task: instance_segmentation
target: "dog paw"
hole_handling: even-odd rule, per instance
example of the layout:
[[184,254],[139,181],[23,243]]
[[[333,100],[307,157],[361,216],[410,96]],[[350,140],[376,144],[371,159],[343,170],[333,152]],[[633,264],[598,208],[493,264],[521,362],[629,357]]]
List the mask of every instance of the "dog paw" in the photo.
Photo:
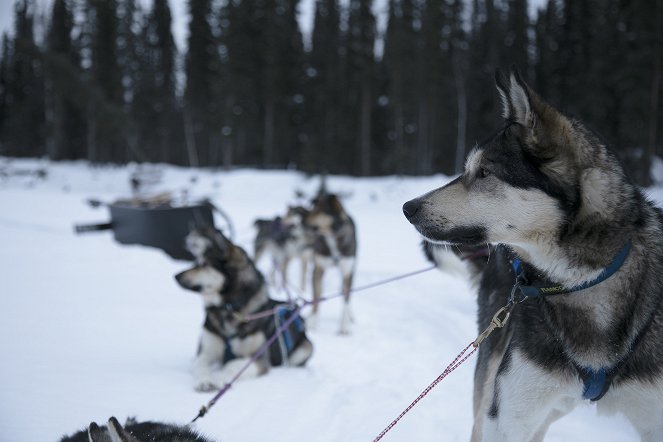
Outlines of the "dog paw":
[[215,391],[219,389],[220,388],[213,383],[214,382],[206,381],[201,381],[196,384],[194,388],[196,392],[210,392]]

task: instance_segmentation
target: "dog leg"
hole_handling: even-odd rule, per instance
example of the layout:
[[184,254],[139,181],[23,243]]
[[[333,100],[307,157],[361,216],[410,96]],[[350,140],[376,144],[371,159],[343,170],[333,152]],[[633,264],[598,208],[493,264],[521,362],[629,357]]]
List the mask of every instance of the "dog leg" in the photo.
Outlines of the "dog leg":
[[[474,380],[474,386],[473,409],[474,421],[471,438],[471,442],[480,442],[482,439],[482,434],[483,424],[494,396],[494,385],[498,370],[504,355],[504,350],[499,352],[492,348],[482,346],[479,350],[479,355]],[[489,358],[485,354],[490,354]]]
[[639,434],[643,442],[663,441],[663,379],[647,384],[636,381],[614,386],[598,403],[599,411],[602,415],[617,411],[622,412],[631,423]]
[[542,440],[549,425],[557,418],[570,411],[577,403],[581,402],[580,394],[582,387],[579,379],[561,378],[557,375],[538,366],[514,350],[503,362],[496,380],[492,403],[483,420],[482,438],[483,442],[529,442],[535,440]]
[[198,353],[194,362],[192,370],[194,378],[196,391],[210,391],[216,389],[217,385],[212,380],[212,374],[214,371],[214,365],[219,364],[223,361],[224,354],[227,346],[221,338],[205,329],[202,330]]
[[301,259],[301,283],[300,285],[302,293],[306,291],[306,285],[308,265],[308,260],[306,256],[302,256]]
[[[222,370],[219,371],[217,376],[220,381],[221,386],[228,382],[249,362],[250,358],[238,358],[230,361],[223,366]],[[264,357],[252,363],[251,363],[238,379],[241,380],[251,379],[264,374],[268,371],[269,366]]]
[[344,271],[343,277],[343,281],[342,286],[343,296],[344,300],[342,310],[340,327],[339,328],[339,334],[346,335],[350,334],[350,325],[354,320],[350,307],[350,298],[353,276],[353,272],[345,273]]
[[285,256],[287,257],[284,257],[280,264],[280,269],[279,267],[281,282],[280,280],[282,290],[286,290],[287,288],[287,270],[289,265],[290,259],[290,257]]

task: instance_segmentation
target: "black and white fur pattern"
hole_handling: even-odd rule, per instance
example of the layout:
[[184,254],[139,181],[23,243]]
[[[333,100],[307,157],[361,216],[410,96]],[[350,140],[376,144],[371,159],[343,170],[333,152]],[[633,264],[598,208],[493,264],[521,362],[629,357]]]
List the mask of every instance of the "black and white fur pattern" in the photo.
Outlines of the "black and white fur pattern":
[[663,441],[663,214],[629,181],[613,153],[580,123],[565,116],[547,104],[524,83],[516,71],[507,76],[498,73],[497,84],[504,106],[505,125],[493,137],[470,152],[463,175],[449,184],[404,204],[405,216],[428,241],[472,246],[484,243],[496,244],[484,269],[479,271],[479,331],[485,329],[494,313],[506,303],[515,278],[509,261],[516,255],[526,262],[530,281],[572,287],[596,278],[630,239],[633,247],[621,268],[607,280],[579,292],[526,301],[515,308],[506,327],[495,331],[480,347],[475,380],[473,441],[541,441],[550,424],[582,402],[583,383],[578,367],[613,369],[611,386],[597,405],[599,412],[609,414],[621,412],[629,419],[644,441]]
[[[274,261],[270,275],[271,283],[281,289],[287,289],[288,283],[288,268],[291,260],[299,260],[301,264],[301,271],[300,288],[302,292],[306,290],[306,279],[308,268],[308,264],[312,259],[312,237],[304,225],[304,220],[309,211],[305,208],[300,206],[290,206],[283,217],[279,216],[272,219],[258,219],[254,222],[257,232],[254,242],[254,260],[257,264],[263,256],[268,256]],[[277,281],[277,272],[281,280]]]
[[[219,231],[212,228],[198,228],[187,235],[187,247],[196,258],[196,264],[190,269],[176,275],[177,282],[184,288],[200,293],[203,299],[206,315],[199,345],[198,353],[193,366],[196,391],[210,391],[220,388],[233,378],[255,353],[276,332],[275,319],[272,315],[257,319],[244,321],[242,316],[273,309],[284,304],[269,298],[264,279],[244,250],[230,241]],[[269,350],[247,369],[241,378],[250,378],[266,373],[270,366],[280,365],[303,366],[311,356],[314,348],[304,333],[303,319],[298,319],[287,330],[291,334],[292,344],[285,358],[278,339],[270,346]]]
[[87,429],[78,432],[70,436],[63,437],[59,442],[212,442],[211,440],[186,427],[178,425],[149,421],[143,422],[137,422],[133,419],[128,419],[123,427],[115,417],[111,417],[106,426],[100,426],[94,422],[90,423]]
[[353,320],[349,305],[350,297],[356,262],[357,246],[355,224],[342,205],[339,196],[322,191],[313,201],[313,207],[305,218],[305,226],[313,231],[314,237],[312,246],[314,267],[312,279],[313,293],[313,303],[312,312],[308,323],[314,325],[317,320],[318,305],[322,294],[322,282],[324,274],[327,269],[337,267],[340,271],[342,278],[342,290],[344,299],[339,330],[339,334],[350,334],[350,324]]

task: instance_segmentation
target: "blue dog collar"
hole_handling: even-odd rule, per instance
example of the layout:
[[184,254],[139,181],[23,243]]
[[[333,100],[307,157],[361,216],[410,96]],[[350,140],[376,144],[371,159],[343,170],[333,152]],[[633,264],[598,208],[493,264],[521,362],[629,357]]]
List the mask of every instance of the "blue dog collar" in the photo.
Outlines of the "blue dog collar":
[[533,297],[542,297],[570,293],[586,289],[596,285],[606,280],[619,270],[625,261],[632,247],[632,243],[630,239],[613,260],[595,279],[573,287],[569,288],[562,285],[544,286],[527,285],[527,279],[525,275],[525,270],[521,260],[519,258],[515,258],[512,263],[512,267],[516,275],[516,283],[514,290],[519,289],[522,295],[522,300]]

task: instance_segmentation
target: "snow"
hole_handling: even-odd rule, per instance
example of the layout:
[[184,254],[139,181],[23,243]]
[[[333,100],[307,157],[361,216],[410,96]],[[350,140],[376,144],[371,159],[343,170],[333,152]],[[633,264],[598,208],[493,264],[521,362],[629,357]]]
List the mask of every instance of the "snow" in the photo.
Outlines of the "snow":
[[[108,201],[129,195],[129,175],[135,167],[91,167],[84,163],[53,163],[37,160],[10,160],[13,167],[24,169],[46,167],[49,175],[43,180],[31,177],[0,178],[0,267],[3,273],[0,282],[0,441],[54,441],[85,426],[91,421],[104,422],[111,415],[186,424],[213,395],[194,392],[190,368],[203,318],[202,301],[176,284],[172,275],[188,267],[186,262],[175,261],[157,249],[117,244],[109,231],[75,236],[72,224],[107,221],[106,208],[91,209],[83,200],[92,196]],[[339,336],[340,304],[336,299],[323,305],[317,330],[309,333],[316,349],[306,368],[275,368],[264,377],[238,382],[195,427],[218,441],[370,441],[417,396],[476,335],[474,293],[463,274],[433,271],[354,295],[352,302],[356,319],[352,336]],[[328,178],[331,190],[348,193],[345,203],[358,225],[359,253],[356,286],[426,267],[415,231],[402,216],[401,203],[448,181],[447,177],[406,178],[396,177],[361,179],[336,176]],[[251,249],[253,219],[280,214],[294,198],[296,188],[312,194],[319,181],[294,172],[242,170],[228,172],[153,166],[164,171],[163,189],[188,189],[192,196],[209,196],[233,217],[239,243]],[[471,359],[443,381],[385,437],[386,441],[444,441],[469,440],[472,422],[472,378],[475,359]],[[638,439],[636,433],[622,416],[600,417],[592,405],[582,406],[552,426],[546,441],[595,440],[624,442]],[[340,277],[332,272],[324,279],[325,293],[335,293],[340,286]],[[651,198],[663,203],[663,186],[649,189]],[[298,281],[298,265],[292,265],[291,281]],[[269,270],[266,260],[259,267]]]

